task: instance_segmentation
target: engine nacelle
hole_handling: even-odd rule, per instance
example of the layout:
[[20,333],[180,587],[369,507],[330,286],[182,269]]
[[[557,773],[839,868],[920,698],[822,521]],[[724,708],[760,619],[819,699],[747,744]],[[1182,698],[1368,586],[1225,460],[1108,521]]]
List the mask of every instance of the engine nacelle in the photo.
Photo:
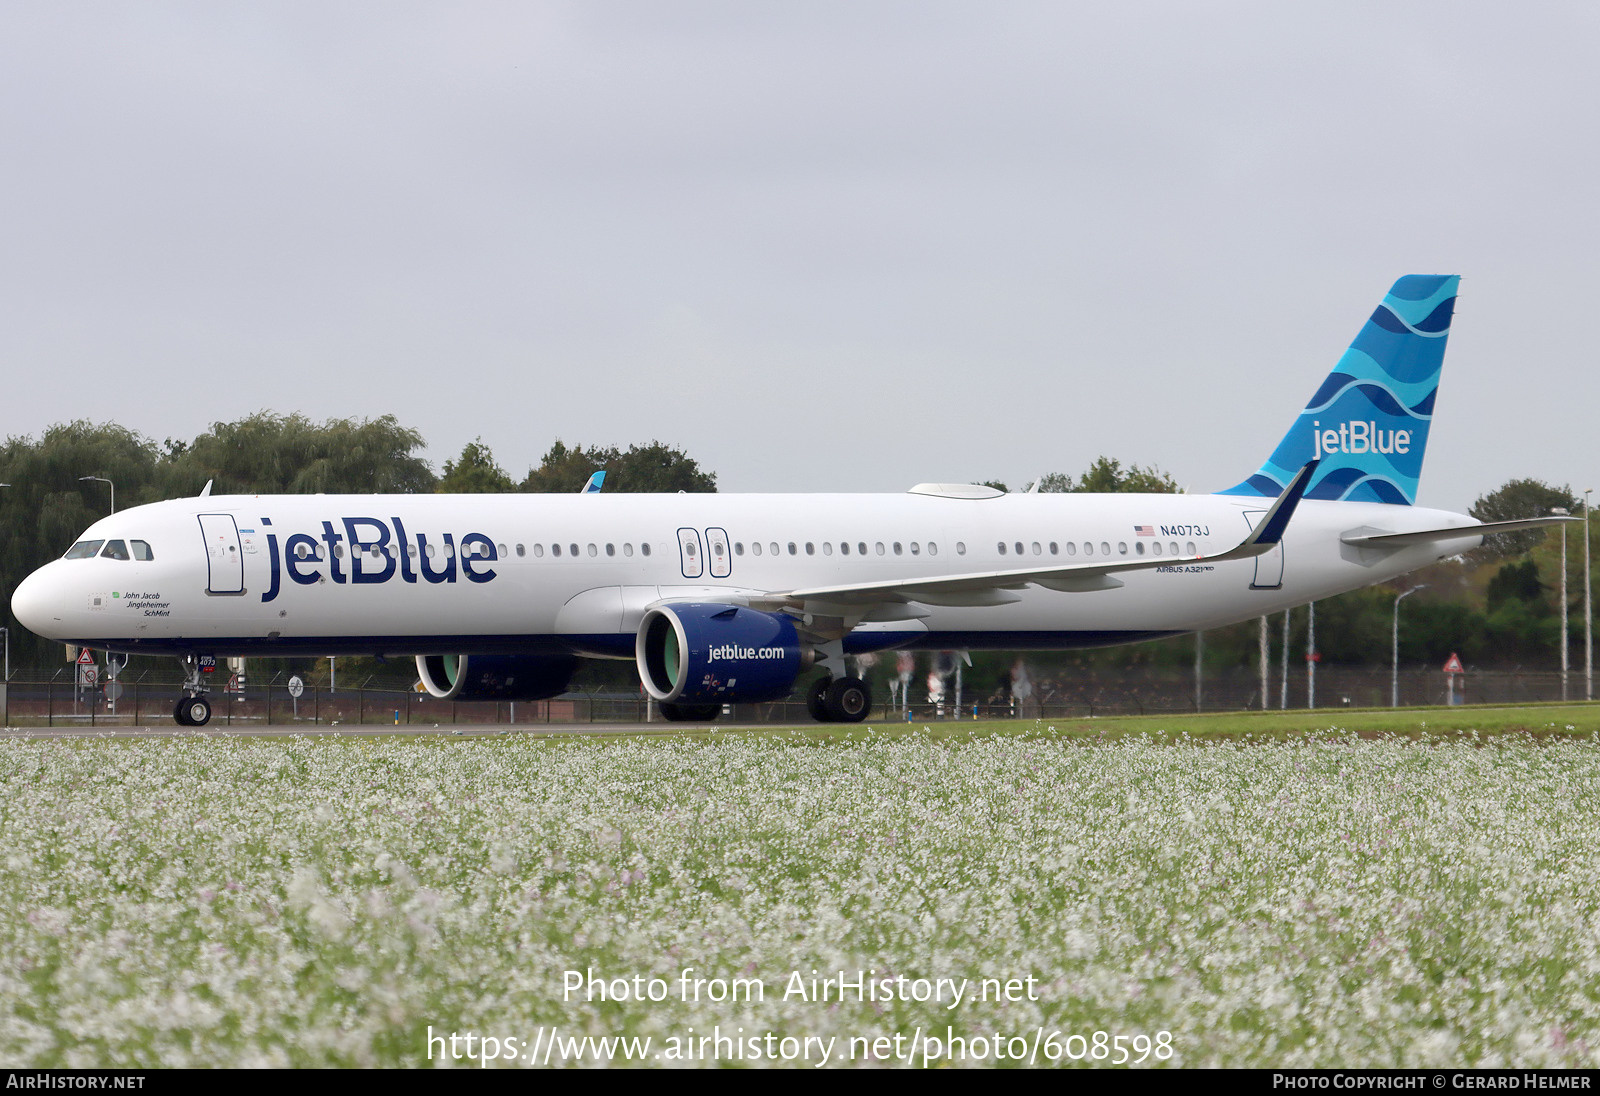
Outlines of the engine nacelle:
[[793,622],[787,617],[727,604],[671,603],[650,608],[642,619],[636,638],[636,661],[643,686],[656,700],[683,704],[760,702],[788,696],[802,667],[802,651]]
[[435,698],[468,701],[504,700],[523,701],[547,699],[565,692],[578,660],[570,656],[496,655],[417,655],[416,664],[423,686]]

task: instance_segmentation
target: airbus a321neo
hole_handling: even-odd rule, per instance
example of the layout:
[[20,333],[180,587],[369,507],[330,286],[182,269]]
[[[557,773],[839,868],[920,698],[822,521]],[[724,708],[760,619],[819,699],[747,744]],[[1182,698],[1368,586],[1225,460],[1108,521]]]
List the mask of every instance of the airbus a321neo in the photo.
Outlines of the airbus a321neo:
[[871,707],[867,685],[849,669],[851,656],[892,649],[1067,649],[1147,640],[1227,625],[1389,579],[1478,545],[1485,534],[1559,521],[1547,518],[1484,525],[1466,516],[1414,506],[1459,278],[1417,275],[1398,280],[1259,470],[1215,494],[1010,493],[966,484],[921,483],[902,494],[528,494],[191,497],[136,507],[95,522],[67,552],[26,579],[12,597],[17,620],[48,639],[113,652],[176,655],[188,670],[176,721],[201,726],[211,717],[199,669],[201,656],[414,655],[423,686],[436,698],[537,700],[562,694],[581,658],[633,659],[644,688],[670,720],[711,720],[724,704],[783,698],[810,665],[826,671],[806,696],[815,719],[858,722]]

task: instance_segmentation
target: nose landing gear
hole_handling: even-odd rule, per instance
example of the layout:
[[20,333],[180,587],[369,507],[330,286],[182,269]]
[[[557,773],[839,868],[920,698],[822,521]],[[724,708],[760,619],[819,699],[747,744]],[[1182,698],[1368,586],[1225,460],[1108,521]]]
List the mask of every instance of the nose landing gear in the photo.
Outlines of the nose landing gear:
[[184,694],[176,703],[174,709],[174,720],[179,726],[196,727],[204,726],[209,722],[212,712],[210,703],[203,694],[205,688],[201,684],[200,659],[195,655],[188,655],[179,660],[185,671]]

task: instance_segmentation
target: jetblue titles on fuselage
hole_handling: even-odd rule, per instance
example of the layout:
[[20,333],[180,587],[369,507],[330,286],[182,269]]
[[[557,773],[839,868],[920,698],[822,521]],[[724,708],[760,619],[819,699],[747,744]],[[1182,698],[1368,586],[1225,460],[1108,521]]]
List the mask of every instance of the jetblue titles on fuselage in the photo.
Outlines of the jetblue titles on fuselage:
[[[336,532],[335,521],[322,521],[320,533],[294,532],[283,539],[281,551],[276,530],[266,532],[270,571],[269,589],[260,597],[266,603],[280,596],[284,571],[294,584],[312,585],[329,580],[337,584],[383,584],[396,578],[407,583],[455,583],[458,573],[473,583],[485,583],[497,577],[491,565],[500,557],[493,540],[480,532],[463,533],[458,542],[451,533],[437,534],[433,541],[428,533],[409,534],[401,518],[393,516],[388,520],[362,516],[335,519],[344,532]],[[270,530],[272,520],[262,517],[261,526]]]

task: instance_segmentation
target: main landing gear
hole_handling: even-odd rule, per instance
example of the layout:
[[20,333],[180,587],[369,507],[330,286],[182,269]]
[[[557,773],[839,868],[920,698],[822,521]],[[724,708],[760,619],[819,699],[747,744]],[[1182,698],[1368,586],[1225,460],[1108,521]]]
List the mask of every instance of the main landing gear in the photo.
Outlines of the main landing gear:
[[179,726],[200,727],[208,723],[212,713],[211,705],[203,694],[204,688],[200,682],[201,675],[198,656],[189,655],[179,660],[185,671],[184,694],[174,705],[174,719]]
[[813,719],[823,722],[856,723],[864,720],[871,707],[870,688],[859,678],[845,676],[837,678],[822,678],[813,684],[806,697],[807,710]]

